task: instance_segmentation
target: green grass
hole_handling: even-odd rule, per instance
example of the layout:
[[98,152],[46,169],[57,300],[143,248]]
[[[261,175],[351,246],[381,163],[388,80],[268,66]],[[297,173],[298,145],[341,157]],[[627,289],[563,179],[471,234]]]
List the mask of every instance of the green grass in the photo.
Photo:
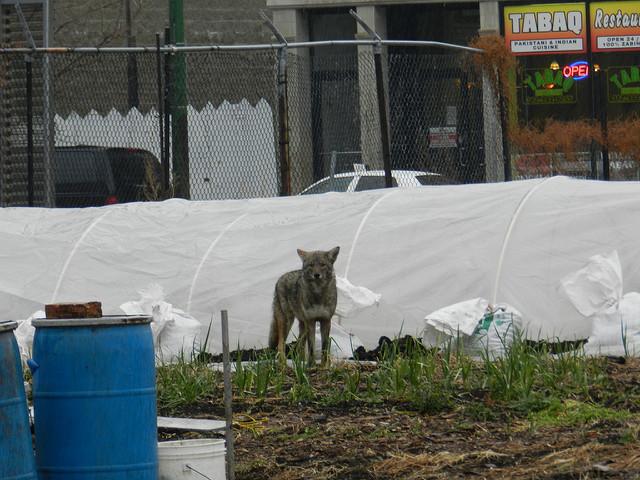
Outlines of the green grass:
[[636,422],[636,423],[628,426],[623,433],[620,438],[620,443],[625,444],[634,444],[640,442],[640,423]]
[[[419,343],[411,344],[401,353],[395,343],[383,349],[382,358],[374,368],[356,364],[333,363],[328,369],[310,368],[293,350],[290,367],[284,367],[274,355],[266,355],[251,363],[236,362],[233,377],[234,397],[259,402],[270,398],[295,404],[316,403],[328,406],[337,406],[386,403],[404,405],[407,409],[432,414],[461,407],[472,420],[496,420],[505,411],[520,417],[530,416],[531,424],[542,425],[556,413],[561,412],[567,422],[591,414],[606,415],[607,410],[598,410],[592,391],[607,392],[606,359],[587,357],[575,350],[554,355],[544,349],[534,347],[517,337],[502,358],[492,358],[487,353],[479,360],[472,360],[455,340],[439,350],[425,348]],[[222,398],[222,374],[211,371],[203,362],[182,360],[175,364],[158,368],[158,398],[161,409],[173,410],[213,398]],[[577,401],[581,407],[577,410],[571,401]],[[588,405],[594,405],[595,410],[589,410]]]
[[159,410],[173,412],[186,406],[196,404],[214,398],[222,398],[223,389],[221,372],[215,371],[208,367],[205,354],[211,333],[212,323],[211,319],[203,344],[193,343],[189,358],[182,350],[173,363],[166,363],[162,361],[160,365],[156,370],[156,378],[157,398]]
[[553,355],[545,348],[536,348],[522,339],[520,335],[516,335],[514,341],[502,358],[493,358],[487,353],[482,355],[483,374],[479,376],[482,380],[481,388],[486,389],[493,400],[509,404],[515,410],[524,413],[546,408],[553,399],[579,396],[588,399],[590,389],[602,385],[606,378],[606,359],[587,357],[578,349]]
[[187,361],[181,357],[176,363],[159,366],[156,371],[157,377],[157,396],[160,409],[172,412],[179,408],[197,403],[212,398],[222,397],[222,374],[209,368],[206,363],[199,361]]
[[563,401],[556,399],[544,409],[536,412],[532,412],[528,415],[528,419],[532,427],[536,428],[549,426],[554,427],[585,426],[600,422],[620,422],[622,423],[634,420],[636,421],[640,420],[640,416],[632,413],[627,410],[616,410],[589,402],[585,402],[568,399]]

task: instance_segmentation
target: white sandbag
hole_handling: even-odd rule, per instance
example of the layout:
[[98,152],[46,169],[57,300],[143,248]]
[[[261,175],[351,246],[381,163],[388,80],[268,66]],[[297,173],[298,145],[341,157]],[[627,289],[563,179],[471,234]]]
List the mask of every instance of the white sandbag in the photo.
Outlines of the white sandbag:
[[511,306],[506,304],[500,304],[495,306],[483,316],[469,342],[466,343],[467,353],[476,356],[486,355],[493,359],[503,357],[513,343],[521,334],[523,323],[521,313]]
[[640,355],[640,293],[634,292],[629,292],[622,297],[619,303],[590,317],[593,324],[592,332],[587,343],[584,348],[586,353],[592,355]]
[[338,300],[335,315],[340,318],[348,317],[361,309],[376,305],[380,302],[381,294],[375,293],[363,286],[358,286],[354,285],[345,278],[340,276],[336,276],[336,283],[338,295]]
[[628,354],[636,356],[640,355],[640,293],[636,292],[627,292],[622,298],[620,304],[620,312],[622,317],[623,329],[625,332],[625,337],[627,352]]
[[568,275],[561,280],[562,288],[575,308],[585,317],[589,317],[597,313],[602,312],[618,304],[622,297],[623,289],[622,270],[617,250],[615,250],[607,254],[601,255],[595,255],[589,258],[586,266]]
[[425,324],[422,341],[428,347],[438,346],[452,338],[461,337],[470,337],[474,332],[479,322],[485,314],[489,305],[487,300],[483,298],[476,298],[444,307],[429,314],[425,318]]
[[151,284],[145,289],[139,290],[140,299],[136,301],[131,301],[123,303],[119,308],[127,315],[136,315],[143,314],[152,316],[152,320],[151,327],[154,343],[157,347],[160,335],[168,323],[173,321],[171,313],[172,305],[168,303],[164,302],[164,293],[162,287],[157,284]]
[[35,327],[33,327],[31,321],[38,318],[45,318],[46,316],[45,311],[37,311],[25,320],[17,320],[18,325],[14,332],[18,345],[23,365],[26,365],[26,360],[32,357],[32,350],[35,331]]
[[507,304],[489,305],[488,301],[482,298],[476,298],[445,307],[430,314],[425,318],[425,327],[422,340],[424,345],[428,347],[441,346],[451,341],[459,341],[462,349],[471,356],[478,357],[487,355],[491,358],[497,358],[503,356],[521,331],[523,323],[522,316],[519,311]]
[[621,318],[618,304],[588,317],[593,326],[587,342],[584,347],[585,354],[593,355],[624,355],[624,349],[622,346],[622,329]]
[[180,358],[190,361],[193,357],[193,355],[206,350],[204,343],[206,339],[200,338],[202,325],[199,321],[178,308],[173,307],[171,311],[172,321],[167,323],[162,333],[159,337],[157,352],[160,361],[164,363],[170,363]]
[[622,269],[618,252],[615,250],[607,254],[591,256],[588,260],[586,266],[567,276],[561,282],[562,288],[576,310],[586,317],[591,326],[588,344],[583,348],[588,355],[636,355],[640,353],[640,293],[632,292],[623,295],[623,284]]
[[159,363],[172,363],[179,359],[190,361],[194,354],[205,349],[205,338],[199,338],[202,326],[199,321],[183,311],[164,301],[164,293],[161,285],[153,284],[147,288],[140,291],[140,300],[127,302],[121,305],[120,309],[127,315],[136,315],[143,314],[152,316],[151,326],[156,352],[156,358]]

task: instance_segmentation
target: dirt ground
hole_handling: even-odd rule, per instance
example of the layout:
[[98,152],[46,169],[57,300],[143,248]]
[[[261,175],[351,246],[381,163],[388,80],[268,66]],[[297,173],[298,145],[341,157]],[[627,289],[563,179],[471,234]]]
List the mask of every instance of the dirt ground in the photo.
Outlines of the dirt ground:
[[[410,411],[402,405],[354,403],[328,408],[318,404],[292,405],[284,400],[274,399],[248,403],[234,400],[234,418],[236,478],[240,480],[349,479],[418,479],[491,478],[546,479],[640,478],[640,406],[634,400],[640,392],[640,361],[636,359],[623,363],[611,362],[607,370],[620,394],[620,402],[611,399],[612,406],[632,412],[632,418],[588,421],[568,426],[535,426],[523,416],[517,416],[483,398],[460,398],[458,407],[444,413],[430,415]],[[220,399],[212,400],[173,415],[201,418],[224,418]],[[485,417],[479,420],[477,415],[469,415],[475,404]],[[162,432],[163,439],[175,437],[176,433]],[[179,437],[198,436],[192,433],[180,433]]]

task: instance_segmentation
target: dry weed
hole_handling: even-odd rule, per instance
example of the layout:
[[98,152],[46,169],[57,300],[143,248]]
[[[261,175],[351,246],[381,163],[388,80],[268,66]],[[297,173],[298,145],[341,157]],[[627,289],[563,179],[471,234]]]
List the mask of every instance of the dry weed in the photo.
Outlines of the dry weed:
[[638,132],[640,132],[640,117],[636,116],[622,121],[609,121],[607,127],[608,131],[607,138],[608,149],[613,152],[617,152],[627,157],[636,161],[640,161],[640,136]]
[[434,475],[449,467],[456,465],[468,460],[489,460],[508,456],[508,455],[495,452],[491,450],[480,450],[482,451],[462,452],[453,453],[445,451],[436,453],[425,453],[417,455],[399,455],[374,464],[373,467],[373,473],[377,476],[390,476],[394,478],[413,478],[409,475],[418,476],[415,478],[421,478],[422,475]]

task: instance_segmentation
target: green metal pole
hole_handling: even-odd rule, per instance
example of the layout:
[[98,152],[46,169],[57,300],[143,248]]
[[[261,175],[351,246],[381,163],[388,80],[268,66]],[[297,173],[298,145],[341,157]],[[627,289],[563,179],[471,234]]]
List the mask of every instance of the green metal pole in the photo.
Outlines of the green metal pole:
[[[185,54],[181,52],[172,56],[171,105],[173,176],[174,180],[175,196],[190,199],[189,168],[188,133],[187,106],[186,67]],[[183,0],[169,0],[169,17],[172,43],[178,46],[185,46]]]

